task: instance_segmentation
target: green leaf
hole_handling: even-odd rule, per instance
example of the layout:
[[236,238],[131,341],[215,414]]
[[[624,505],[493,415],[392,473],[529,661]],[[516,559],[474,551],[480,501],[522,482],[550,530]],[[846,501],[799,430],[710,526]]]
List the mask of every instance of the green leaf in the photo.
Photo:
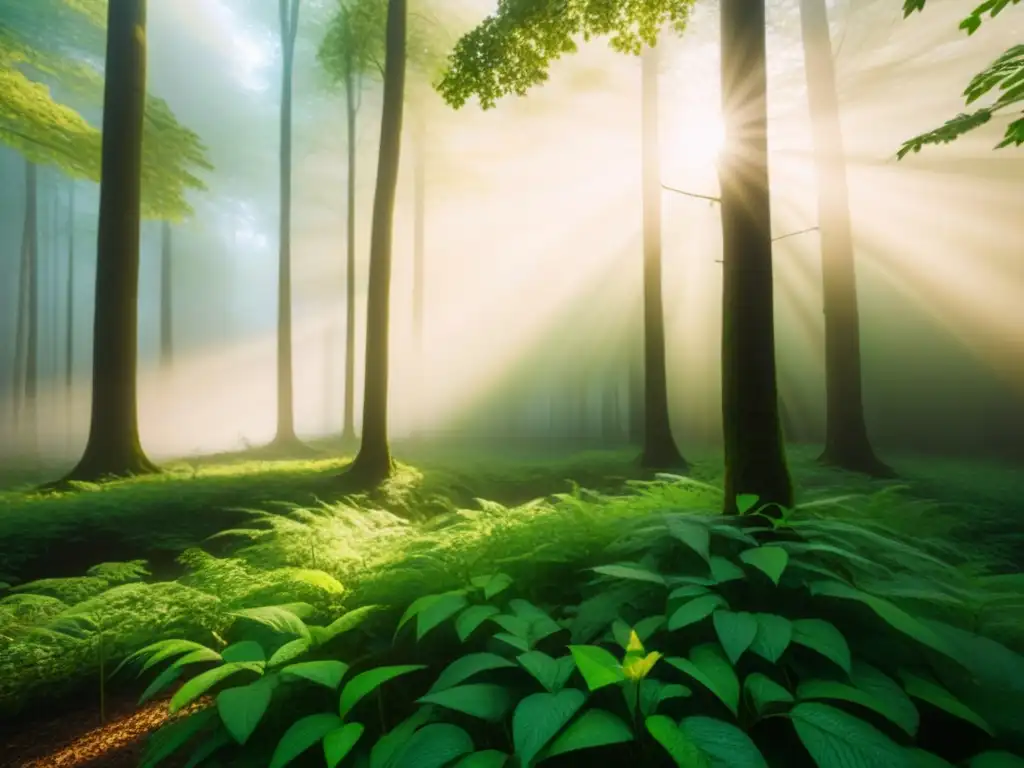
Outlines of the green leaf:
[[389,768],[441,768],[448,765],[457,759],[474,751],[473,741],[466,731],[454,725],[443,723],[435,723],[427,725],[415,732],[389,764]]
[[172,697],[169,706],[169,714],[175,714],[193,701],[206,693],[214,686],[228,677],[241,671],[250,671],[262,675],[263,665],[255,662],[233,662],[206,671],[187,681]]
[[507,614],[500,614],[492,617],[491,620],[503,628],[506,632],[526,641],[528,637],[530,629],[530,621],[524,617]]
[[177,751],[217,718],[217,713],[211,707],[191,714],[183,718],[170,722],[153,733],[146,744],[139,768],[152,768]]
[[746,576],[745,572],[738,566],[729,560],[725,558],[713,555],[710,559],[710,566],[712,577],[716,583],[721,584],[736,580],[744,579]]
[[517,656],[517,661],[547,690],[553,693],[562,689],[576,667],[574,658],[570,655],[556,660],[548,655],[538,651],[531,651]]
[[370,768],[387,768],[393,761],[395,757],[404,747],[415,731],[432,720],[434,716],[435,708],[431,706],[418,707],[414,713],[385,734],[379,737],[377,741],[372,747],[369,758]]
[[789,646],[792,639],[793,629],[792,622],[788,619],[777,615],[765,613],[756,613],[754,616],[758,625],[757,633],[750,647],[752,652],[773,663],[777,663]]
[[193,651],[212,650],[201,644],[186,640],[169,640],[158,642],[150,645],[125,658],[113,672],[112,676],[117,674],[124,666],[141,658],[149,656],[139,671],[140,675],[161,661]]
[[310,650],[312,643],[310,639],[302,638],[297,638],[286,643],[278,648],[271,656],[266,665],[271,668],[286,664]]
[[698,584],[686,584],[671,591],[668,596],[668,600],[672,601],[677,599],[690,598],[711,594],[711,590],[706,586]]
[[465,642],[474,631],[489,618],[501,612],[496,606],[486,605],[475,605],[467,608],[459,614],[455,622],[456,631],[461,642]]
[[689,660],[676,657],[667,657],[665,661],[696,680],[722,701],[734,715],[738,712],[740,685],[734,670],[715,644],[704,644],[691,649]]
[[776,546],[767,545],[743,551],[739,556],[742,561],[763,572],[774,584],[778,585],[789,560],[789,554],[785,549]]
[[1008,752],[1002,751],[989,751],[971,758],[968,764],[968,768],[1024,768],[1024,759]]
[[666,624],[666,617],[662,615],[655,615],[639,620],[635,625],[634,630],[639,638],[643,642],[647,642],[653,634]]
[[339,686],[349,667],[345,663],[335,660],[320,660],[294,664],[284,667],[280,671],[281,676],[290,676],[308,680],[333,690]]
[[802,701],[819,699],[844,701],[853,703],[874,711],[890,720],[890,709],[884,701],[880,701],[874,694],[837,681],[812,679],[801,682],[796,691],[797,698]]
[[857,590],[845,584],[833,581],[817,581],[810,584],[811,595],[853,600],[865,604],[894,629],[955,661],[962,663],[954,648],[928,626],[888,601]]
[[822,767],[839,765],[852,768],[910,768],[909,758],[904,749],[869,724],[838,709],[814,702],[804,702],[794,707],[789,714],[799,738],[817,765]]
[[452,766],[452,768],[503,768],[506,764],[510,756],[505,753],[495,750],[485,750],[472,753],[464,757]]
[[752,673],[745,678],[743,685],[744,690],[750,698],[754,708],[759,716],[763,715],[766,709],[773,704],[788,704],[794,702],[794,698],[788,690],[762,673]]
[[639,700],[641,713],[646,717],[656,714],[657,709],[662,702],[675,698],[684,698],[692,695],[692,691],[687,687],[677,684],[667,684],[658,680],[648,678],[641,681],[639,685]]
[[331,713],[320,713],[301,718],[292,724],[285,732],[274,751],[270,763],[270,768],[282,768],[326,736],[343,725],[341,718]]
[[678,608],[668,619],[667,627],[669,631],[674,631],[698,622],[708,617],[718,608],[727,605],[726,601],[720,595],[712,594],[695,598]]
[[755,494],[738,494],[736,497],[736,505],[739,516],[747,513],[756,506],[759,500],[759,496]]
[[485,671],[501,668],[516,667],[514,663],[503,657],[490,653],[474,653],[462,657],[449,664],[438,677],[433,686],[429,689],[428,693],[435,693],[453,687],[475,675]]
[[630,563],[622,563],[595,567],[591,569],[597,573],[615,578],[653,583],[661,585],[665,585],[665,580],[662,575],[655,573],[636,564]]
[[497,573],[495,574],[475,577],[470,580],[473,586],[483,590],[485,600],[489,600],[509,587],[513,584],[513,579],[508,575],[504,573]]
[[340,695],[339,716],[343,719],[360,700],[386,682],[399,676],[426,668],[426,665],[399,665],[381,667],[365,671],[352,678],[344,687]]
[[874,696],[878,705],[878,711],[912,737],[916,735],[920,720],[918,710],[900,685],[877,669],[864,662],[854,661],[852,665],[851,680],[856,687]]
[[543,759],[574,751],[613,744],[633,741],[633,734],[628,725],[615,715],[602,709],[589,709],[567,727],[550,745],[544,752]]
[[261,645],[253,640],[246,640],[228,646],[221,651],[220,656],[226,662],[266,662],[266,655]]
[[162,671],[146,688],[137,703],[141,705],[152,698],[178,679],[183,674],[183,669],[179,666],[169,666]]
[[208,758],[221,749],[226,746],[233,743],[232,737],[224,731],[219,731],[205,738],[191,754],[187,763],[184,764],[183,768],[196,768],[206,762]]
[[455,592],[437,596],[438,599],[425,606],[417,613],[417,640],[421,640],[427,633],[460,611],[468,605],[468,600],[462,592]]
[[516,756],[521,766],[529,766],[537,755],[572,718],[584,704],[586,697],[584,693],[576,689],[566,689],[556,693],[541,693],[533,694],[522,699],[517,706],[513,716],[512,730]]
[[906,671],[900,670],[899,674],[907,694],[912,697],[926,702],[958,718],[974,725],[992,737],[996,734],[986,721],[947,690],[938,684]]
[[530,644],[526,639],[506,632],[495,633],[493,638],[503,642],[522,652],[528,652],[531,648]]
[[224,726],[238,744],[244,745],[252,734],[265,714],[271,700],[276,680],[263,678],[251,684],[223,690],[216,697],[217,708]]
[[717,719],[699,716],[684,718],[679,726],[681,731],[709,757],[712,768],[768,768],[766,761],[749,736],[734,725]]
[[318,644],[323,644],[336,637],[359,627],[372,615],[383,609],[380,605],[366,605],[347,612],[329,624],[321,635]]
[[588,645],[575,646],[571,644],[568,648],[590,691],[594,691],[605,686],[617,683],[625,680],[626,676],[619,661],[608,651],[598,646]]
[[667,716],[655,715],[646,718],[645,725],[651,735],[668,753],[679,768],[712,768],[711,762],[692,739],[685,733]]
[[220,661],[222,658],[219,653],[207,648],[202,648],[190,652],[180,657],[171,664],[169,668],[182,668],[187,665],[198,663],[216,661]]
[[491,684],[468,684],[450,688],[423,696],[416,701],[425,704],[434,704],[464,713],[491,722],[499,722],[511,707],[513,702],[510,694],[503,686]]
[[305,603],[294,603],[284,605],[260,607],[235,611],[230,615],[250,620],[262,624],[276,633],[309,639],[309,630],[299,614],[310,615],[314,612],[313,607]]
[[710,562],[710,532],[705,525],[689,520],[685,520],[677,516],[667,518],[667,527],[670,534],[695,552],[706,562]]
[[849,647],[844,637],[836,627],[827,621],[816,619],[801,619],[792,622],[792,642],[802,645],[815,651],[832,661],[848,673],[851,671],[851,656]]
[[758,632],[758,622],[754,615],[746,612],[734,612],[724,609],[713,612],[713,622],[719,641],[731,663],[735,665],[744,652],[751,646]]
[[938,756],[920,749],[914,748],[907,750],[911,768],[956,768],[952,764],[943,759]]
[[327,768],[334,768],[349,754],[361,737],[365,728],[362,723],[348,723],[331,731],[323,736],[323,747]]

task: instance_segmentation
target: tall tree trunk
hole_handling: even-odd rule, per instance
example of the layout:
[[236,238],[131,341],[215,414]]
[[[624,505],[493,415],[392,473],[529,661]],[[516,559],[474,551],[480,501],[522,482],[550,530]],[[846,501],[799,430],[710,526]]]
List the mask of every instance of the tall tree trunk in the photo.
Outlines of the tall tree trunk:
[[73,378],[74,359],[74,278],[75,214],[75,183],[72,178],[69,185],[68,210],[67,269],[65,303],[65,382],[66,400],[70,403]]
[[277,431],[273,442],[283,447],[290,447],[298,443],[294,421],[292,339],[291,254],[291,211],[292,105],[294,53],[299,11],[299,0],[279,0],[280,32],[283,54],[280,117],[280,147],[279,254],[277,354]]
[[868,438],[863,404],[858,300],[843,139],[827,11],[825,0],[801,0],[801,20],[816,169],[822,256],[823,293],[825,324],[826,423],[825,448],[820,460],[825,463],[875,476],[892,477],[894,472],[876,457]]
[[40,262],[39,251],[39,220],[38,167],[30,163],[26,180],[27,203],[23,241],[25,263],[27,268],[27,303],[24,388],[24,406],[30,450],[35,450],[38,435],[38,422],[39,336],[40,315],[39,300],[39,281]]
[[668,402],[664,317],[662,285],[661,210],[661,194],[658,124],[658,56],[655,48],[645,47],[642,53],[642,161],[644,334],[644,421],[643,448],[640,459],[641,466],[654,469],[687,469],[687,463],[680,453],[672,435]]
[[146,87],[146,0],[109,0],[108,13],[102,143],[102,157],[93,340],[91,415],[89,436],[82,458],[65,480],[94,481],[110,475],[119,476],[157,471],[141,449],[138,430],[137,393],[139,247],[143,118]]
[[356,242],[355,237],[356,215],[356,149],[358,104],[355,93],[359,82],[349,45],[345,84],[347,128],[347,160],[348,164],[347,185],[346,299],[345,351],[343,424],[342,441],[354,442],[356,436],[354,427],[355,319]]
[[774,336],[772,246],[768,170],[765,39],[765,0],[721,0],[721,61],[722,107],[727,136],[720,160],[721,214],[723,244],[722,390],[725,467],[725,513],[735,513],[737,494],[754,494],[763,502],[789,507],[793,502],[793,489],[786,462],[779,421]]
[[376,481],[388,476],[393,466],[387,435],[389,352],[389,317],[393,222],[401,145],[405,74],[407,10],[407,0],[389,0],[386,27],[386,49],[382,114],[377,177],[372,222],[368,289],[362,443],[350,471],[366,481]]
[[413,404],[413,433],[418,432],[420,419],[423,411],[423,393],[426,387],[423,354],[425,233],[425,188],[426,136],[425,121],[419,109],[413,115],[413,189],[414,205],[413,238],[412,315],[413,335],[414,377],[419,383],[417,390],[419,396]]
[[162,221],[161,226],[160,296],[160,362],[163,367],[168,368],[173,364],[173,284],[172,255],[172,231],[170,222]]
[[19,270],[15,349],[13,372],[12,400],[15,429],[19,431],[23,424],[22,419],[26,384],[27,362],[26,357],[31,298],[31,286],[33,267],[33,253],[35,249],[37,205],[37,171],[35,165],[26,159],[25,166],[25,206]]
[[642,319],[643,313],[642,308],[630,324],[630,332],[628,336],[628,346],[624,360],[627,370],[627,440],[630,445],[643,447],[644,437],[644,399],[643,350]]

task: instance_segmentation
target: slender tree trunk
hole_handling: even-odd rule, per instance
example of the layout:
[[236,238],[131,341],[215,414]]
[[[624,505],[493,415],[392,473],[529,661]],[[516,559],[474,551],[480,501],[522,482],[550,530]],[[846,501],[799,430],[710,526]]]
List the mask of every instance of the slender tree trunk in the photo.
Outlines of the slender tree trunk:
[[74,358],[74,275],[75,217],[75,183],[72,179],[69,185],[68,210],[67,270],[65,302],[65,383],[66,399],[70,402],[73,379]]
[[172,231],[170,222],[162,221],[161,226],[160,296],[160,362],[163,367],[170,368],[173,362],[173,281],[172,258]]
[[890,477],[895,473],[876,457],[868,437],[863,406],[858,300],[843,139],[827,11],[825,0],[801,0],[801,17],[816,170],[822,255],[823,292],[825,322],[826,426],[825,448],[820,460],[825,463],[875,476]]
[[419,396],[413,406],[413,432],[418,432],[423,406],[423,393],[426,386],[423,353],[425,232],[425,177],[426,155],[426,132],[424,119],[419,110],[413,114],[413,191],[414,195],[412,305],[414,377],[419,383],[417,390]]
[[722,383],[725,468],[725,513],[735,513],[737,494],[754,494],[763,502],[789,507],[793,504],[793,489],[786,463],[779,421],[774,336],[772,246],[768,170],[765,39],[765,0],[721,0],[721,62],[722,106],[727,138],[720,160],[721,214],[723,241]]
[[109,0],[108,13],[102,143],[102,157],[94,319],[90,434],[82,457],[65,480],[93,481],[106,477],[158,471],[142,451],[139,438],[137,408],[138,285],[143,116],[146,87],[146,0]]
[[29,448],[35,451],[38,435],[38,421],[39,337],[40,314],[39,301],[40,288],[39,283],[40,260],[39,253],[39,220],[38,167],[30,163],[26,180],[27,203],[23,241],[27,271],[27,301],[24,389],[24,406],[27,429],[26,435],[29,441]]
[[35,165],[26,160],[25,167],[25,207],[19,271],[19,281],[14,364],[13,369],[12,401],[14,413],[14,424],[17,432],[23,426],[22,419],[26,385],[27,361],[26,357],[29,321],[34,242],[36,237],[37,174]]
[[355,91],[358,82],[350,50],[346,71],[345,91],[346,95],[347,138],[347,160],[348,164],[347,185],[346,301],[345,350],[343,425],[342,440],[348,442],[355,442],[354,411],[355,386],[354,382],[355,364],[355,304],[356,248],[355,232],[356,220],[356,157],[357,117],[358,108]]
[[291,254],[291,174],[292,142],[291,138],[294,52],[300,0],[280,0],[280,29],[283,54],[280,120],[280,190],[278,310],[277,359],[277,431],[273,443],[289,448],[298,442],[294,423],[292,337]]
[[388,0],[384,89],[377,177],[373,211],[368,285],[365,372],[362,443],[350,471],[368,481],[377,481],[389,475],[393,466],[387,434],[388,396],[389,317],[393,219],[400,157],[405,75],[407,8],[407,0]]
[[655,469],[687,469],[688,465],[680,453],[672,435],[668,402],[664,315],[662,287],[661,198],[658,122],[658,57],[656,49],[647,47],[642,53],[642,183],[643,217],[644,371],[644,421],[643,448],[640,459],[642,466]]

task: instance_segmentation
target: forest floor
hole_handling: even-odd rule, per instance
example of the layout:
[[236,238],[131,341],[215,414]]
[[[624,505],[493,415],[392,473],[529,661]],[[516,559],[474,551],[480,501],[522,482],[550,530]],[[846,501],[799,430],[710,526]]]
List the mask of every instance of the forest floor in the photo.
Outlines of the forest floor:
[[[267,574],[296,575],[298,569],[318,569],[330,573],[359,604],[388,600],[395,605],[436,589],[446,578],[436,573],[412,584],[396,575],[430,537],[444,537],[436,522],[461,510],[495,508],[508,514],[500,530],[487,532],[488,545],[526,561],[547,547],[579,551],[566,557],[582,557],[608,531],[567,532],[564,518],[511,514],[531,500],[582,488],[601,494],[646,493],[635,481],[652,480],[625,451],[595,451],[559,457],[500,457],[410,449],[398,452],[404,462],[392,480],[355,497],[336,480],[346,460],[323,443],[324,458],[273,461],[250,453],[171,461],[162,475],[89,486],[58,494],[37,494],[28,485],[52,479],[54,467],[38,467],[0,475],[0,578],[15,589],[0,601],[0,710],[9,724],[0,728],[0,768],[125,768],[136,764],[144,737],[167,719],[163,701],[135,707],[141,686],[115,681],[106,689],[106,724],[98,724],[95,645],[82,640],[37,639],[39,628],[67,608],[100,605],[114,637],[100,636],[113,660],[167,633],[205,627],[223,607],[256,604],[270,596],[306,600],[309,585],[284,588]],[[976,543],[994,571],[1019,572],[1024,565],[1015,556],[1024,551],[1024,475],[1012,468],[985,462],[890,456],[901,477],[896,481],[875,481],[815,464],[813,447],[796,446],[789,452],[801,502],[847,494],[858,494],[857,513],[881,520],[904,533]],[[118,571],[88,570],[102,563],[125,563],[145,559],[151,572],[137,592],[118,602]],[[715,507],[714,490],[696,484],[692,493],[672,496],[673,505]],[[696,462],[690,476],[711,486],[719,485],[720,461],[714,456]],[[253,519],[269,522],[270,540],[253,532]],[[633,507],[653,513],[662,502],[653,497]],[[377,551],[385,540],[396,552],[385,562]],[[43,596],[26,613],[25,593]],[[220,559],[181,553],[199,547]],[[600,512],[603,496],[585,494]]]

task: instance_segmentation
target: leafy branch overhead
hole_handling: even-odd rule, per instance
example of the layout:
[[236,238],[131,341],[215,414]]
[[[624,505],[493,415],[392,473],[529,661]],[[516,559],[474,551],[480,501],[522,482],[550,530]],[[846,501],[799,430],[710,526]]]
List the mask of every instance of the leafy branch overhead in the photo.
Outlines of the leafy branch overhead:
[[[21,0],[0,0],[0,139],[34,163],[54,165],[73,177],[100,180],[101,133],[87,115],[96,114],[102,102],[103,86],[102,68],[106,7],[104,0],[39,0],[31,5],[31,14]],[[187,190],[206,188],[197,174],[212,168],[199,136],[178,122],[166,102],[151,95],[147,97],[144,127],[142,184],[142,210],[144,217],[177,220],[192,212],[186,198]]]
[[[918,152],[925,145],[950,143],[965,134],[989,122],[997,112],[1024,102],[1024,45],[1016,45],[1005,52],[988,67],[973,78],[963,93],[966,105],[970,106],[986,95],[995,91],[999,94],[993,103],[969,113],[959,114],[938,128],[913,138],[904,143],[897,156],[901,159],[911,152]],[[1021,0],[985,0],[970,13],[959,25],[970,36],[980,28],[984,16],[994,17],[1011,4],[1016,5]],[[1024,145],[1024,116],[1008,123],[1003,139],[996,148]],[[927,0],[905,0],[904,15],[923,10]]]
[[680,32],[685,28],[694,0],[626,0],[622,2],[603,0],[583,0],[567,3],[563,0],[501,0],[495,13],[459,40],[449,58],[447,70],[438,86],[439,92],[452,107],[459,108],[475,95],[484,109],[492,108],[500,97],[514,94],[522,97],[530,88],[546,81],[550,62],[577,50],[577,39],[588,41],[593,37],[608,36],[610,47],[620,52],[638,55],[643,44],[654,45],[662,26],[670,25]]

